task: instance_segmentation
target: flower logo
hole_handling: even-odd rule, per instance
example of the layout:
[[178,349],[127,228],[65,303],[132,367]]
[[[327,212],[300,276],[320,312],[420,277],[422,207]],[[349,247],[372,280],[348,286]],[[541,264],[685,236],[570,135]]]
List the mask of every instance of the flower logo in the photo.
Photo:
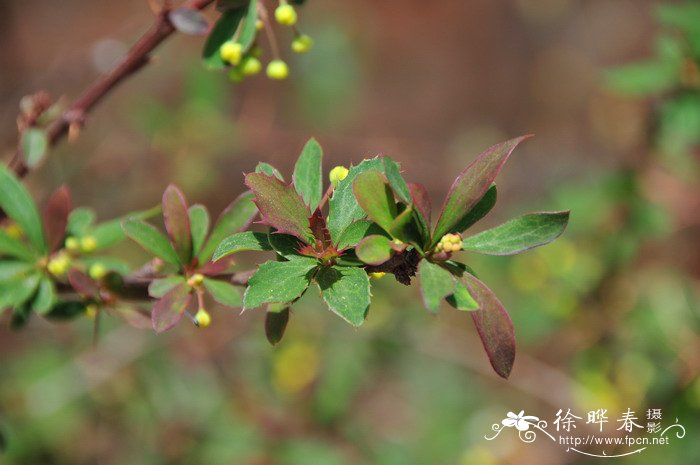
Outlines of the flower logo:
[[533,422],[536,424],[539,420],[539,418],[534,416],[524,416],[524,410],[521,410],[517,415],[512,412],[507,412],[507,418],[503,419],[502,422],[503,426],[508,427],[515,427],[519,431],[523,432],[528,431],[531,423]]

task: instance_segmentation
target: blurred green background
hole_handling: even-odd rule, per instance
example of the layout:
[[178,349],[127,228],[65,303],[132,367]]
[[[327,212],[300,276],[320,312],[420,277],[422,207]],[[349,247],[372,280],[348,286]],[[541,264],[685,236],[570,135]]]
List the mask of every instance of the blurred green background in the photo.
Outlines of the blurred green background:
[[[438,206],[456,174],[490,144],[528,132],[538,135],[518,150],[499,179],[499,203],[480,229],[529,210],[573,209],[569,231],[554,244],[516,257],[466,257],[512,313],[520,350],[509,382],[493,374],[468,316],[446,309],[436,318],[423,310],[416,290],[385,279],[377,281],[367,324],[355,331],[324,309],[317,296],[309,292],[296,307],[283,343],[271,349],[264,338],[262,313],[214,311],[214,324],[205,331],[183,324],[159,338],[110,320],[97,350],[91,350],[91,320],[55,325],[35,318],[24,332],[10,332],[5,315],[0,326],[0,464],[86,464],[399,465],[584,464],[593,461],[541,440],[526,445],[507,432],[491,443],[483,439],[508,411],[524,411],[552,422],[558,409],[571,409],[580,416],[593,409],[608,408],[612,420],[629,407],[641,416],[649,408],[663,408],[665,425],[676,419],[689,431],[686,438],[616,462],[624,464],[694,464],[700,462],[700,336],[700,200],[697,171],[700,99],[691,79],[699,31],[693,31],[685,12],[659,26],[658,2],[639,0],[322,1],[311,0],[301,13],[301,28],[315,38],[316,48],[304,57],[290,57],[292,77],[282,84],[256,78],[237,86],[199,66],[200,38],[177,36],[158,51],[156,62],[118,89],[92,114],[78,142],[62,144],[27,181],[39,201],[64,182],[73,189],[75,204],[93,206],[105,219],[156,204],[164,187],[172,181],[216,213],[242,190],[242,173],[267,160],[288,174],[306,138],[316,136],[325,148],[327,168],[382,153],[401,161],[407,178],[425,184]],[[152,20],[146,1],[0,1],[0,150],[12,153],[19,98],[40,89],[71,98],[119,57]],[[649,64],[604,78],[606,69],[658,56],[666,68]],[[143,257],[128,246],[120,252],[137,262]]]

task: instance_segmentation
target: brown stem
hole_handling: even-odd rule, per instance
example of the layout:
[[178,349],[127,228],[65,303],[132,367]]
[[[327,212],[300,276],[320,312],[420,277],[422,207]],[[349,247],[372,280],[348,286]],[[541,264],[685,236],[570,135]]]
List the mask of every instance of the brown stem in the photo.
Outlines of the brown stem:
[[[111,90],[150,62],[150,53],[176,30],[168,17],[169,7],[164,7],[156,16],[154,23],[146,33],[141,37],[124,58],[111,70],[101,76],[82,93],[47,129],[47,136],[51,147],[62,139],[72,128],[77,130],[84,122],[87,115]],[[23,177],[30,171],[24,162],[20,143],[9,165],[12,171],[19,177]],[[190,0],[182,7],[201,10],[212,4],[215,0]]]

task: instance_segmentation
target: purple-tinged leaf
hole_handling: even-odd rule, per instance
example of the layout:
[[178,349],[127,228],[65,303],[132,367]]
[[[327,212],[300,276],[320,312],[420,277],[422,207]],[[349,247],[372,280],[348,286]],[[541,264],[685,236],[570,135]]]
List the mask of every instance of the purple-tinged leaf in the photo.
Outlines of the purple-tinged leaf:
[[510,317],[502,304],[490,289],[481,281],[466,271],[462,276],[463,282],[468,289],[470,294],[478,303],[479,309],[470,313],[492,366],[498,375],[508,379],[514,363],[516,351],[516,344],[513,325]]
[[422,184],[416,183],[410,183],[409,188],[411,193],[411,197],[416,210],[418,211],[423,218],[426,224],[430,225],[431,219],[431,212],[432,210],[430,198],[427,189]]
[[320,209],[317,209],[314,213],[309,220],[309,226],[312,233],[315,238],[320,244],[324,248],[325,248],[331,245],[331,239],[330,234],[327,228],[325,219]]
[[497,187],[493,183],[478,203],[449,231],[452,233],[461,233],[486,216],[496,204],[497,196]]
[[151,316],[153,329],[158,333],[160,333],[170,329],[180,321],[192,298],[191,289],[185,284],[181,284],[172,289],[154,304]]
[[147,311],[140,307],[128,305],[119,305],[112,310],[122,318],[131,326],[137,329],[144,330],[152,329],[151,315]]
[[523,136],[493,146],[484,152],[475,160],[456,178],[447,195],[442,207],[439,219],[435,228],[432,240],[434,244],[438,242],[442,236],[450,232],[460,221],[481,199],[488,190],[510,155],[519,144],[531,136]]
[[391,240],[382,235],[370,235],[360,241],[355,248],[356,256],[363,262],[375,266],[381,265],[390,259],[394,252]]
[[192,241],[188,207],[187,203],[183,194],[175,185],[171,184],[166,189],[163,194],[162,205],[164,221],[169,240],[176,252],[181,264],[185,265],[191,262],[192,256]]
[[66,186],[62,186],[53,193],[49,199],[43,216],[45,232],[50,252],[56,250],[63,241],[68,221],[68,217],[72,208],[72,204],[70,192]]
[[385,175],[377,170],[371,170],[360,173],[353,182],[353,192],[357,202],[368,217],[386,231],[390,232],[392,224],[397,215],[397,209],[393,191]]
[[175,29],[184,34],[202,36],[207,34],[211,28],[206,17],[197,9],[184,7],[179,7],[169,12],[168,17]]
[[221,274],[225,272],[234,264],[235,260],[234,256],[228,256],[220,259],[215,262],[208,262],[203,266],[199,267],[199,272],[207,276],[215,276]]
[[99,297],[99,289],[98,285],[94,280],[84,273],[74,268],[68,271],[68,279],[71,286],[75,291],[83,297],[91,298],[95,298]]
[[254,201],[261,215],[262,223],[275,228],[279,233],[292,235],[307,243],[314,243],[314,238],[309,226],[309,220],[310,214],[302,199],[292,185],[286,184],[275,177],[260,173],[251,173],[245,176],[245,182],[254,194]]

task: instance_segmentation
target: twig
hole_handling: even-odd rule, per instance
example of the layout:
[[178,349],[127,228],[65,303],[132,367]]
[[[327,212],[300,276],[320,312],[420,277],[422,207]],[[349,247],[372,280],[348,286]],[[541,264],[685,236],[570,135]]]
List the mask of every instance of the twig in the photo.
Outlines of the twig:
[[[150,53],[176,30],[168,18],[169,7],[165,7],[156,15],[154,23],[148,31],[141,37],[124,58],[113,69],[101,76],[82,93],[63,113],[60,117],[50,124],[46,131],[49,145],[53,146],[71,131],[75,131],[83,125],[88,114],[110,91],[150,62]],[[20,142],[8,167],[19,177],[23,177],[28,173],[29,169],[25,163]],[[182,7],[202,10],[214,2],[214,0],[190,0]],[[1,220],[5,213],[0,213]]]

